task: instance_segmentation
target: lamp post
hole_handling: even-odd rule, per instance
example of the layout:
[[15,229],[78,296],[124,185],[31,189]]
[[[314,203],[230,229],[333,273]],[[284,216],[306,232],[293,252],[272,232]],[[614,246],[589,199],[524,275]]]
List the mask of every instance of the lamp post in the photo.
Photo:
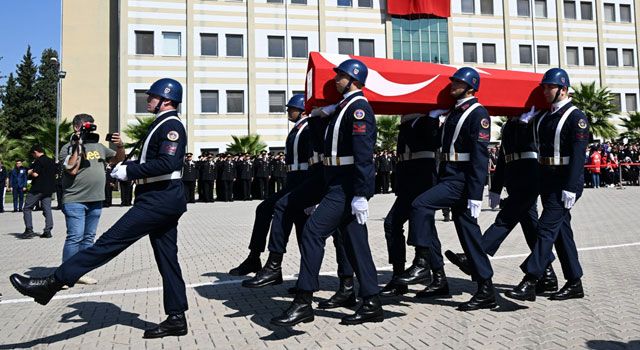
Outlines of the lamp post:
[[55,160],[57,163],[59,156],[59,130],[61,115],[61,87],[62,81],[66,76],[66,72],[61,69],[61,65],[56,57],[51,57],[50,60],[52,63],[56,65],[57,71],[57,79],[58,77],[57,86],[57,90],[56,113],[56,123],[55,146]]

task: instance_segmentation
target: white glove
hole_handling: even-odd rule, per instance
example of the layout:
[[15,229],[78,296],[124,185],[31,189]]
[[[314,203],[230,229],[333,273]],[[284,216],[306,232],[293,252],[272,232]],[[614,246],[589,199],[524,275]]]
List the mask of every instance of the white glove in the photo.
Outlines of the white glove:
[[304,209],[304,213],[308,216],[312,215],[316,209],[318,205],[314,205]]
[[535,106],[532,106],[531,110],[528,112],[523,113],[520,117],[519,120],[524,123],[528,123],[535,115]]
[[128,180],[127,175],[127,170],[126,172],[127,165],[122,165],[122,161],[115,166],[111,172],[110,176],[115,179],[117,179],[121,181],[126,181]]
[[433,118],[437,118],[444,114],[448,112],[448,110],[444,109],[435,109],[437,110],[432,110],[428,113],[429,117]]
[[567,209],[571,209],[575,203],[576,201],[576,193],[571,192],[563,190],[562,192],[562,196],[561,198],[564,203],[565,208]]
[[472,217],[477,219],[479,217],[481,210],[482,201],[478,200],[473,200],[469,199],[468,202],[467,208],[470,210],[471,214]]
[[366,223],[368,216],[368,202],[366,198],[361,196],[357,196],[352,199],[351,206],[352,212],[356,217],[358,223],[362,225]]
[[492,210],[499,206],[500,200],[500,195],[499,193],[489,192],[489,204]]

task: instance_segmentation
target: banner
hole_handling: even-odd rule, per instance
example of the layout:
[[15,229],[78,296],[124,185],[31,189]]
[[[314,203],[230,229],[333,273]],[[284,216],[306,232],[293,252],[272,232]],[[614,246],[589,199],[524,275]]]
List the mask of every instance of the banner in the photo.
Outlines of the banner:
[[451,0],[388,0],[387,2],[388,14],[392,16],[429,15],[444,18],[450,17],[450,4]]

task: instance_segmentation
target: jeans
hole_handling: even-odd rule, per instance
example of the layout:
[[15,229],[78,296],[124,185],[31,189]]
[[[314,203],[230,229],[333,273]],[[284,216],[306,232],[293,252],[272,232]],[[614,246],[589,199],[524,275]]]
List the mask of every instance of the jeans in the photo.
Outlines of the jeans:
[[67,236],[64,244],[62,262],[66,261],[80,251],[85,249],[93,245],[102,208],[103,201],[96,201],[98,202],[68,203],[63,203],[63,212],[65,216],[67,231]]
[[14,211],[22,210],[23,209],[24,197],[24,193],[23,188],[19,187],[13,187],[12,191],[13,199]]
[[600,174],[598,173],[592,173],[592,176],[593,188],[599,188],[600,186]]

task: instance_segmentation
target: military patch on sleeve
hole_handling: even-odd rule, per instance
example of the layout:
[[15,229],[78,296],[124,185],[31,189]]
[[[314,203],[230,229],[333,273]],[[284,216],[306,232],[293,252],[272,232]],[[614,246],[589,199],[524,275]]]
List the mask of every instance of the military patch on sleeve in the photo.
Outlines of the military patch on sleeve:
[[176,142],[163,142],[161,145],[159,153],[168,155],[173,156],[176,154],[178,147],[178,143]]
[[589,136],[589,134],[584,132],[579,132],[577,133],[576,134],[576,140],[588,140]]
[[354,122],[353,124],[353,128],[352,135],[365,135],[366,133],[366,123],[364,122]]
[[360,120],[364,119],[365,115],[366,114],[364,110],[360,109],[357,110],[353,113],[355,119]]
[[480,141],[490,141],[490,134],[488,132],[484,132],[480,131],[478,137]]
[[587,127],[587,123],[585,119],[580,119],[578,122],[578,127],[582,129],[588,128]]
[[480,123],[482,128],[486,129],[490,127],[490,120],[487,118],[483,118]]
[[171,130],[167,135],[167,139],[171,141],[177,141],[179,138],[179,133],[177,131]]

